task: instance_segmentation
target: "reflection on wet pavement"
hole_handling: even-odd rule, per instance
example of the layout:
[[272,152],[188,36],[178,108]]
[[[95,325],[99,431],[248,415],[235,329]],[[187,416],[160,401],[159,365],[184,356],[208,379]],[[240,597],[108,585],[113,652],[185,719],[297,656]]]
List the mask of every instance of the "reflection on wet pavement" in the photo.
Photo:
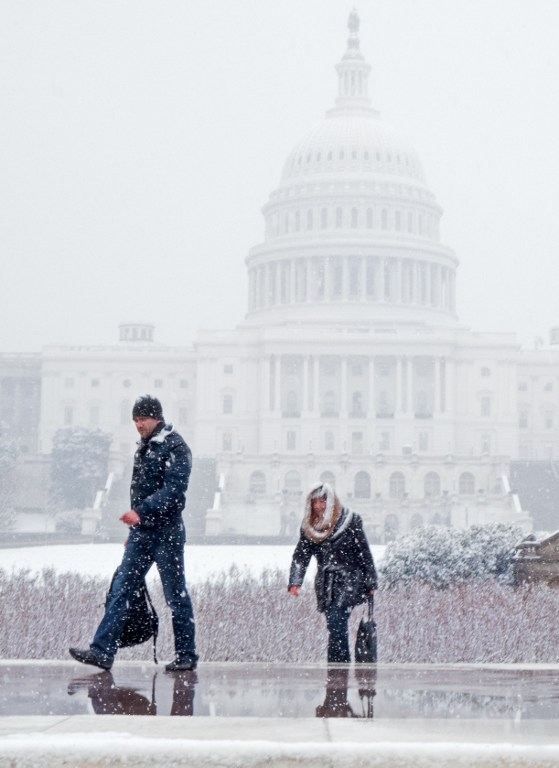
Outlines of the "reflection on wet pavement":
[[510,667],[401,665],[370,667],[291,667],[261,664],[202,664],[196,672],[166,674],[150,664],[116,664],[111,672],[97,672],[71,664],[12,663],[4,662],[0,664],[0,715],[60,715],[97,714],[254,717],[373,718],[382,718],[501,718],[514,720],[540,718],[559,719],[559,670],[551,668],[516,668]]

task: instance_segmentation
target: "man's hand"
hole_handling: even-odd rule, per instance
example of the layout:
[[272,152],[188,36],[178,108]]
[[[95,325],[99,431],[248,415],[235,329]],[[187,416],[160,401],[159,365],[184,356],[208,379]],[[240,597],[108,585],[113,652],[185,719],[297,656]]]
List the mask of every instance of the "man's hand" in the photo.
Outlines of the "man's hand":
[[297,597],[300,595],[301,587],[296,585],[291,585],[288,590],[289,594],[295,597]]
[[125,513],[119,518],[124,524],[131,526],[138,525],[141,521],[139,515],[134,510],[130,510]]

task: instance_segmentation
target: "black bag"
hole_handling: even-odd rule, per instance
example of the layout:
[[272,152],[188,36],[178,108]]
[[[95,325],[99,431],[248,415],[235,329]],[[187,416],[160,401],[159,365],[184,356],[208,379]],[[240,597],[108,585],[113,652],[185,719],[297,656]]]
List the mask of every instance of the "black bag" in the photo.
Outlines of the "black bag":
[[[126,619],[118,644],[119,647],[128,647],[143,643],[153,637],[153,651],[154,661],[157,665],[156,644],[159,623],[157,614],[153,605],[144,579],[129,601]],[[118,568],[113,575],[105,603],[105,608],[107,608],[111,595],[115,579],[118,573]]]
[[355,663],[372,664],[377,663],[377,631],[376,624],[373,618],[374,599],[372,595],[368,599],[368,618],[362,617],[359,624],[355,644]]

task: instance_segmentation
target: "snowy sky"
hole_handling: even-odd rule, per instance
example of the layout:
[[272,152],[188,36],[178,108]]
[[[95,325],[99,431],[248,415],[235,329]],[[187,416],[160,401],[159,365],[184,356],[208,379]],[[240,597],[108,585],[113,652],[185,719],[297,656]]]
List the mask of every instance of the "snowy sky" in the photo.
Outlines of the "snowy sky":
[[[158,341],[186,344],[199,327],[234,327],[244,315],[246,291],[244,257],[264,235],[260,209],[277,182],[288,151],[333,103],[336,87],[334,67],[345,49],[347,15],[353,4],[339,0],[45,0],[3,1],[0,32],[2,101],[0,221],[3,293],[0,308],[0,351],[35,350],[48,343],[104,343],[116,340],[118,322],[138,319],[156,322]],[[554,0],[363,0],[356,5],[361,16],[361,47],[372,66],[372,100],[386,121],[406,134],[419,152],[430,185],[444,209],[442,238],[459,256],[458,308],[462,321],[478,330],[516,330],[527,343],[559,321],[558,291],[559,67],[559,4]]]

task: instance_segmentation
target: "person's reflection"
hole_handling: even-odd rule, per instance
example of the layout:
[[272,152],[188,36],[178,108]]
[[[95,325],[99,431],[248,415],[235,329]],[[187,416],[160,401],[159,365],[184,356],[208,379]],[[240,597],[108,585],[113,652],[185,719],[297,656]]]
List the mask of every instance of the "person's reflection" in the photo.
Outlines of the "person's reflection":
[[198,681],[197,675],[195,671],[183,671],[185,672],[174,673],[173,698],[170,716],[193,716],[195,687]]
[[365,665],[363,666],[356,666],[355,670],[355,674],[358,685],[358,691],[363,710],[361,717],[368,718],[373,718],[373,699],[376,694],[376,690],[377,670],[375,665]]
[[[85,689],[91,701],[93,711],[97,714],[142,715],[157,715],[157,709],[155,694],[155,681],[157,672],[153,675],[152,682],[151,700],[135,688],[116,685],[112,674],[109,670],[88,676],[75,678],[71,680],[68,686],[68,692],[71,696],[81,689]],[[195,688],[197,677],[194,671],[174,674],[173,697],[171,715],[180,716],[192,716]]]
[[316,717],[325,718],[348,718],[356,716],[353,711],[348,701],[348,689],[349,669],[347,668],[331,668],[327,669],[326,689],[324,702],[316,707]]

